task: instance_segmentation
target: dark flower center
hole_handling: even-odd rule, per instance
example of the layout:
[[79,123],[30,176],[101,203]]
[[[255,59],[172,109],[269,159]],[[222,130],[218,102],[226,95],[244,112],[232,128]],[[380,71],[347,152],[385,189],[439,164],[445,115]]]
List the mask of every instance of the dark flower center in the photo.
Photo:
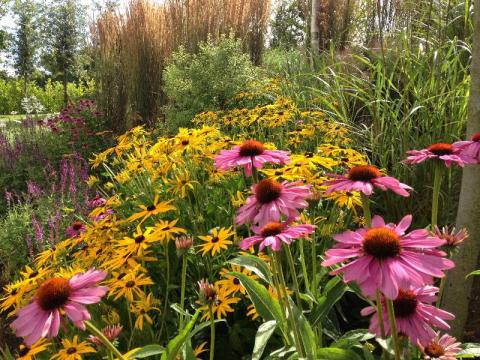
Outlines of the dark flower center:
[[452,154],[453,152],[453,147],[451,144],[445,143],[436,143],[431,145],[426,149],[435,155],[439,156]]
[[213,243],[217,243],[219,241],[219,237],[217,236],[215,236],[213,237],[211,242]]
[[233,282],[235,285],[239,285],[240,283],[239,279],[238,278],[234,278],[233,281]]
[[273,236],[277,235],[281,233],[283,229],[283,225],[279,222],[273,222],[266,224],[261,230],[261,235],[264,237]]
[[255,189],[255,195],[258,202],[262,204],[266,204],[271,202],[279,198],[281,194],[282,189],[282,185],[278,182],[272,179],[265,179],[260,181],[257,185]]
[[257,156],[262,154],[265,150],[264,146],[261,142],[254,140],[245,140],[240,147],[240,155],[243,156]]
[[427,346],[424,350],[425,354],[434,358],[437,358],[442,356],[446,353],[445,352],[444,348],[440,345],[434,342],[433,342]]
[[31,279],[35,277],[39,274],[39,272],[35,270],[36,271],[34,271],[29,275],[29,279]]
[[350,180],[357,181],[362,181],[367,182],[382,176],[382,174],[375,166],[369,165],[360,165],[354,167],[350,169],[348,173],[348,177]]
[[75,221],[72,226],[74,230],[75,230],[77,231],[81,229],[83,225],[82,222],[79,221]]
[[398,234],[390,228],[384,227],[378,228],[370,228],[364,236],[363,245],[363,249],[367,254],[372,256],[378,259],[383,259],[398,256],[400,253],[401,246],[400,245],[400,238]]
[[74,347],[71,347],[67,349],[66,352],[66,353],[70,355],[76,353],[77,351],[78,350]]
[[48,311],[62,307],[67,302],[71,292],[71,288],[69,284],[68,280],[61,278],[51,278],[42,284],[37,291],[36,295],[37,299],[37,303],[43,310]]
[[145,236],[144,235],[140,235],[134,238],[135,242],[136,243],[138,244],[141,243],[145,240]]
[[23,348],[19,350],[19,356],[21,357],[25,356],[29,353],[30,349],[30,348],[25,346],[24,348],[23,346]]
[[152,204],[153,205],[150,205],[146,208],[148,212],[149,210],[150,212],[155,210],[156,208],[156,206]]
[[480,142],[480,132],[475,133],[472,137],[472,141],[479,142]]
[[393,302],[394,309],[395,313],[395,316],[401,318],[410,316],[415,313],[418,302],[415,295],[412,290],[405,291],[400,289],[397,298]]
[[181,144],[184,146],[188,145],[189,144],[189,140],[182,140]]
[[135,281],[131,280],[129,281],[124,285],[128,288],[131,288],[135,286]]

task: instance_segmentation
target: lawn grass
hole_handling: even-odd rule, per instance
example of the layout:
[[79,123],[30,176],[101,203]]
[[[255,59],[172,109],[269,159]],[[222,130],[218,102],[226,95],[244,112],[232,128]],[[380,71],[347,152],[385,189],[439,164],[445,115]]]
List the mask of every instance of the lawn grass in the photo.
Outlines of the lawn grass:
[[[1,114],[0,117],[0,121],[11,121],[13,120],[20,121],[24,119],[29,115],[27,114],[14,114],[16,115],[8,114]],[[50,114],[47,113],[42,113],[44,114],[39,114],[33,115],[33,117],[38,118],[43,118]]]

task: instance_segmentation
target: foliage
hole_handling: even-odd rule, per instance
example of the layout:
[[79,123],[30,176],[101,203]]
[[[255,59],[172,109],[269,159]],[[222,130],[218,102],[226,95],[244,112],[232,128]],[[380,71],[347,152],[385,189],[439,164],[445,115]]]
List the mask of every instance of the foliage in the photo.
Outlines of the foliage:
[[255,70],[247,55],[242,53],[240,41],[231,35],[227,37],[222,37],[216,46],[211,40],[200,44],[198,54],[189,54],[182,48],[173,54],[171,62],[166,68],[164,73],[165,83],[165,91],[170,101],[166,108],[166,117],[177,126],[188,125],[189,120],[197,113],[209,110],[224,109],[228,107],[228,102],[238,93],[248,88],[248,84],[255,77]]
[[307,20],[303,4],[297,0],[282,0],[280,4],[277,6],[274,19],[271,24],[272,32],[271,46],[273,47],[294,48],[305,44],[305,31]]
[[[44,87],[40,87],[34,82],[27,82],[27,93],[31,96],[37,98],[47,113],[52,113],[59,112],[63,107],[63,87],[62,83],[48,79]],[[16,80],[8,80],[0,79],[0,114],[24,113],[21,103],[23,96],[23,85],[22,81]],[[71,100],[74,102],[84,98],[92,98],[95,90],[94,80],[88,82],[75,84],[70,82],[68,85],[68,92]]]

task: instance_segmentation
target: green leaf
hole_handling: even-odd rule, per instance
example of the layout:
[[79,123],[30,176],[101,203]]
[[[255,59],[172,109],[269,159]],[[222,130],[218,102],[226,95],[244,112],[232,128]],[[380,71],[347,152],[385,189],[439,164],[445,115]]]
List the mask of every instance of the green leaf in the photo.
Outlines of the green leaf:
[[457,354],[457,358],[472,358],[479,357],[480,355],[480,344],[478,343],[467,343],[463,344],[463,350]]
[[316,359],[319,360],[362,360],[360,356],[354,352],[350,350],[335,348],[321,348],[317,349],[317,355]]
[[476,270],[472,272],[467,275],[466,278],[470,277],[471,276],[480,276],[480,270]]
[[332,344],[331,347],[341,348],[344,349],[348,349],[360,343],[372,339],[376,335],[369,333],[367,329],[356,329],[346,333],[339,339]]
[[189,340],[185,342],[185,344],[182,349],[182,359],[185,360],[195,360],[196,358],[191,344],[191,340],[189,338]]
[[276,328],[277,324],[275,320],[270,320],[260,325],[258,329],[256,334],[254,347],[252,355],[252,360],[260,360],[268,341]]
[[181,348],[184,344],[190,337],[190,333],[196,321],[200,314],[200,310],[197,310],[190,321],[187,324],[179,333],[179,334],[168,343],[166,348],[162,355],[161,360],[175,360],[177,355]]
[[271,283],[272,275],[268,265],[265,261],[258,257],[251,255],[241,255],[229,261],[229,263],[236,265],[244,267],[253,272],[257,275],[263,280],[270,284]]
[[164,353],[165,349],[165,348],[159,345],[155,344],[151,344],[143,347],[136,352],[135,351],[134,357],[140,359],[146,358],[151,356],[158,355]]
[[324,294],[318,299],[318,303],[313,309],[310,315],[310,324],[315,325],[323,320],[328,314],[332,308],[342,297],[347,289],[347,285],[343,283],[342,279],[338,277],[332,279],[327,283]]
[[255,280],[249,277],[242,273],[234,272],[229,273],[239,279],[241,283],[245,288],[256,310],[263,319],[267,321],[270,320],[275,320],[280,324],[282,317],[281,309],[278,300],[274,299],[269,293],[265,287]]
[[304,346],[304,349],[306,353],[306,357],[309,359],[316,359],[316,355],[317,345],[316,336],[308,321],[303,314],[297,307],[293,301],[289,297],[290,305],[292,308],[293,315],[296,320],[298,324],[301,339],[300,340]]

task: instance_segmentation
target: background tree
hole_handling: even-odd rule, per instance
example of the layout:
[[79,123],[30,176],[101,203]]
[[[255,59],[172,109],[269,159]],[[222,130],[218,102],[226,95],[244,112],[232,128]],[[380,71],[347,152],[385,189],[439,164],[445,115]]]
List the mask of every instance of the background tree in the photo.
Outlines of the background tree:
[[271,47],[277,47],[292,48],[304,45],[306,36],[305,29],[305,24],[306,16],[301,1],[297,0],[283,0],[277,7],[276,13],[271,25],[272,31]]
[[[480,166],[471,165],[464,168],[463,173],[461,191],[457,216],[457,227],[461,228],[466,227],[470,236],[454,259],[456,267],[448,276],[446,284],[445,294],[443,302],[447,310],[455,314],[456,318],[452,325],[452,334],[457,337],[462,338],[469,315],[475,313],[470,311],[478,307],[478,303],[472,296],[472,277],[466,278],[468,274],[478,268],[480,251],[480,191]],[[471,74],[471,82],[467,126],[467,139],[480,130],[480,4],[475,3],[474,20],[475,28],[474,32]]]
[[35,65],[37,60],[37,56],[39,41],[37,27],[38,29],[38,8],[36,4],[33,0],[17,0],[14,4],[13,11],[18,17],[18,23],[12,44],[13,65],[18,76],[23,79],[23,96],[27,96],[27,84],[31,77],[35,69]]
[[65,106],[68,102],[68,92],[67,85],[69,81],[73,81],[77,79],[79,66],[81,62],[80,57],[85,47],[85,37],[83,35],[85,27],[85,9],[77,1],[71,0],[54,0],[48,7],[46,14],[46,26],[45,33],[47,41],[46,47],[43,58],[43,63],[46,69],[50,71],[54,78],[62,81],[64,90],[64,100]]

